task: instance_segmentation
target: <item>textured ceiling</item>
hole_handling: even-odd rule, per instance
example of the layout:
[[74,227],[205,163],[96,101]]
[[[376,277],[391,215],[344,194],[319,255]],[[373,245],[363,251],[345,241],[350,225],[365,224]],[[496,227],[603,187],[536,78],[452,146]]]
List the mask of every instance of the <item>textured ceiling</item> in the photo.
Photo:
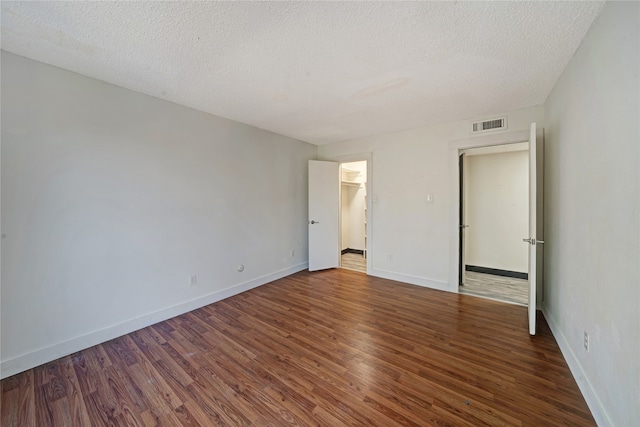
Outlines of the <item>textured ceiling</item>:
[[177,2],[2,2],[2,49],[143,93],[319,145],[448,121],[479,117],[542,103],[605,3],[599,2]]

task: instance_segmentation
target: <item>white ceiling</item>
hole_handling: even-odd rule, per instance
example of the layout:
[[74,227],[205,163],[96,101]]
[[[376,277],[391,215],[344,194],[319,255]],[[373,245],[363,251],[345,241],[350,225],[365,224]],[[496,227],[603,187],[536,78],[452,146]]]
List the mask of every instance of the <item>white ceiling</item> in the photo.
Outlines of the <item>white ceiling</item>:
[[143,93],[319,145],[448,121],[475,118],[542,103],[605,3],[601,2],[180,2],[2,2],[2,49]]

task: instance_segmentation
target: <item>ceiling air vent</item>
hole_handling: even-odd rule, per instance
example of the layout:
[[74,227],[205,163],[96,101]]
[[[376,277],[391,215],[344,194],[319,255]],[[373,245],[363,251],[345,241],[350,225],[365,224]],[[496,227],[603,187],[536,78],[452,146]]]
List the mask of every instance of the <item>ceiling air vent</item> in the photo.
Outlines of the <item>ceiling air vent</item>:
[[507,128],[506,121],[506,117],[499,118],[486,120],[471,123],[472,125],[472,133],[484,132],[489,131],[498,130]]

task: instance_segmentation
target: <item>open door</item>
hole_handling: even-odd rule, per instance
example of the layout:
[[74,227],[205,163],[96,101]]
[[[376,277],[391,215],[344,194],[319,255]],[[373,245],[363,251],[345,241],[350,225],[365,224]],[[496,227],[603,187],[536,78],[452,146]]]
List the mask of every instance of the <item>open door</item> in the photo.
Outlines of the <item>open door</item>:
[[545,241],[537,239],[538,235],[542,233],[542,170],[542,141],[537,141],[537,132],[536,123],[532,123],[530,131],[529,156],[529,238],[522,239],[529,244],[529,269],[528,273],[529,289],[529,301],[528,306],[529,328],[530,335],[535,335],[536,331],[536,317],[538,290],[541,285],[541,264],[542,260],[540,246]]
[[309,160],[309,199],[308,203],[309,211],[308,232],[309,244],[309,271],[313,271],[331,268],[337,268],[339,264],[339,220],[340,178],[339,163],[335,162]]

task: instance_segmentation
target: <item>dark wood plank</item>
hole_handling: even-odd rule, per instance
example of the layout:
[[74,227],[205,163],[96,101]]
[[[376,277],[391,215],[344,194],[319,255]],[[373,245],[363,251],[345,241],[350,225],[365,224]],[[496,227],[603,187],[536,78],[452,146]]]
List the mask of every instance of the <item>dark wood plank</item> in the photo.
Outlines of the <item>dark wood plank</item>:
[[[17,387],[15,388],[7,389],[3,391],[2,398],[0,401],[0,425],[5,426],[15,426],[19,425],[18,420],[22,421],[24,418],[18,417],[20,405],[19,398],[19,391]],[[33,421],[28,425],[34,425]]]
[[65,382],[66,396],[68,399],[69,408],[72,421],[71,425],[90,425],[91,421],[88,416],[88,412],[83,399],[82,392],[73,364],[73,360],[71,356],[67,356],[62,359],[63,367],[63,374],[65,378]]
[[338,425],[403,426],[560,425],[593,426],[594,421],[548,327],[541,316],[536,337],[528,336],[526,308],[479,298],[442,292],[372,277],[344,269],[315,272],[302,272],[60,359],[3,380],[0,421],[3,426],[104,425],[162,426]]

